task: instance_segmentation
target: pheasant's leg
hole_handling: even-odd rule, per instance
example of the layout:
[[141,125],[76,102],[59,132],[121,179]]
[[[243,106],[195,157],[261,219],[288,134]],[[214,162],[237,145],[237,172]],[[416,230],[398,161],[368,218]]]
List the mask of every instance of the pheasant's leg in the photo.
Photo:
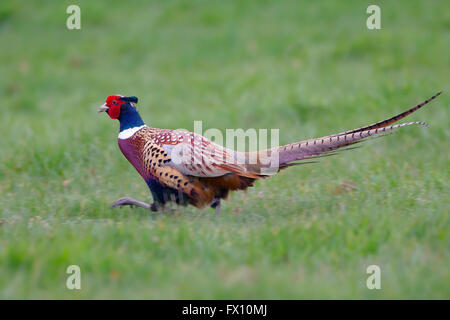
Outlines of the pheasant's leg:
[[220,200],[222,199],[218,198],[214,198],[214,199],[210,206],[211,208],[215,208],[215,213],[217,217],[220,213]]
[[154,202],[153,202],[150,207],[150,210],[154,212],[159,211],[157,210],[163,209],[163,205],[158,204],[160,203]]
[[220,213],[220,208],[221,206],[220,199],[217,201],[217,205],[215,207],[215,213],[217,217]]
[[157,205],[154,203],[150,205],[150,204],[136,200],[132,198],[126,197],[122,198],[121,198],[114,202],[111,206],[113,208],[118,206],[120,207],[128,205],[131,206],[135,205],[141,207],[146,208],[144,209],[149,209],[153,211],[157,211]]

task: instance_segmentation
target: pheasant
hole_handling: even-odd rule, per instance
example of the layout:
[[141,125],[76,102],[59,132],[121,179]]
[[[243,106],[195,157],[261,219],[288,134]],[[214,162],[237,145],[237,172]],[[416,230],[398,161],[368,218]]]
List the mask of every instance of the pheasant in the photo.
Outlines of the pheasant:
[[113,203],[112,207],[134,205],[155,211],[162,209],[166,203],[171,202],[181,205],[191,204],[199,208],[210,206],[219,214],[221,199],[226,199],[230,191],[244,190],[253,185],[255,181],[269,176],[267,168],[275,168],[275,173],[291,166],[312,162],[299,162],[297,161],[335,154],[337,150],[359,143],[370,137],[386,135],[400,128],[411,125],[428,125],[424,122],[411,122],[399,124],[394,123],[423,107],[443,92],[439,92],[423,102],[391,118],[363,127],[319,138],[306,140],[265,150],[250,152],[238,152],[221,146],[198,134],[181,130],[159,129],[145,125],[136,108],[138,98],[134,96],[109,95],[98,111],[107,113],[111,119],[117,119],[120,123],[120,131],[118,137],[118,145],[123,154],[135,168],[148,185],[154,201],[150,204],[130,198],[121,198]]

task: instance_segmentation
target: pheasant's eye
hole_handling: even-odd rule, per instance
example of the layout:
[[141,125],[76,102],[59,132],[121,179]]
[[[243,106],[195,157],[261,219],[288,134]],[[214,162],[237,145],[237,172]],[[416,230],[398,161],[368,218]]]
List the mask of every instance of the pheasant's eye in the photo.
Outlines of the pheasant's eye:
[[116,100],[113,100],[112,104],[113,102],[113,105],[117,105],[118,104]]

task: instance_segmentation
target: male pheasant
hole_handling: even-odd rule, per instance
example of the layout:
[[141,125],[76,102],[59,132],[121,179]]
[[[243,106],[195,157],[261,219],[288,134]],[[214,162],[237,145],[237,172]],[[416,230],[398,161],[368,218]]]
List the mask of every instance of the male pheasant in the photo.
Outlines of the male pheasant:
[[306,163],[296,161],[334,154],[337,149],[349,146],[362,141],[370,137],[383,135],[402,127],[417,124],[426,126],[425,122],[414,122],[392,125],[394,123],[421,108],[441,94],[440,92],[408,110],[388,119],[363,127],[319,138],[302,141],[266,150],[251,152],[238,152],[218,145],[198,134],[181,130],[159,129],[146,126],[141,118],[135,105],[138,101],[137,97],[126,97],[119,95],[108,96],[105,103],[99,108],[99,112],[105,112],[113,119],[118,119],[120,123],[120,132],[118,138],[118,143],[121,151],[146,182],[153,196],[154,202],[149,204],[130,198],[122,198],[113,203],[112,207],[130,205],[135,205],[155,211],[161,209],[168,201],[183,205],[191,204],[199,208],[209,206],[216,209],[216,215],[220,210],[220,201],[227,198],[229,191],[244,190],[253,185],[254,181],[269,176],[267,169],[275,167],[275,172],[293,165]]

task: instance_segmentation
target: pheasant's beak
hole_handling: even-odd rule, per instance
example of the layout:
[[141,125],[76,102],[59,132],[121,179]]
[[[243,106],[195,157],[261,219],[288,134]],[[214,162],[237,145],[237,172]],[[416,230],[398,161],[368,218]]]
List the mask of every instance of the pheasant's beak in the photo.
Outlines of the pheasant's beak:
[[106,106],[106,103],[102,105],[98,108],[98,113],[105,112],[107,112],[109,108],[109,107]]

